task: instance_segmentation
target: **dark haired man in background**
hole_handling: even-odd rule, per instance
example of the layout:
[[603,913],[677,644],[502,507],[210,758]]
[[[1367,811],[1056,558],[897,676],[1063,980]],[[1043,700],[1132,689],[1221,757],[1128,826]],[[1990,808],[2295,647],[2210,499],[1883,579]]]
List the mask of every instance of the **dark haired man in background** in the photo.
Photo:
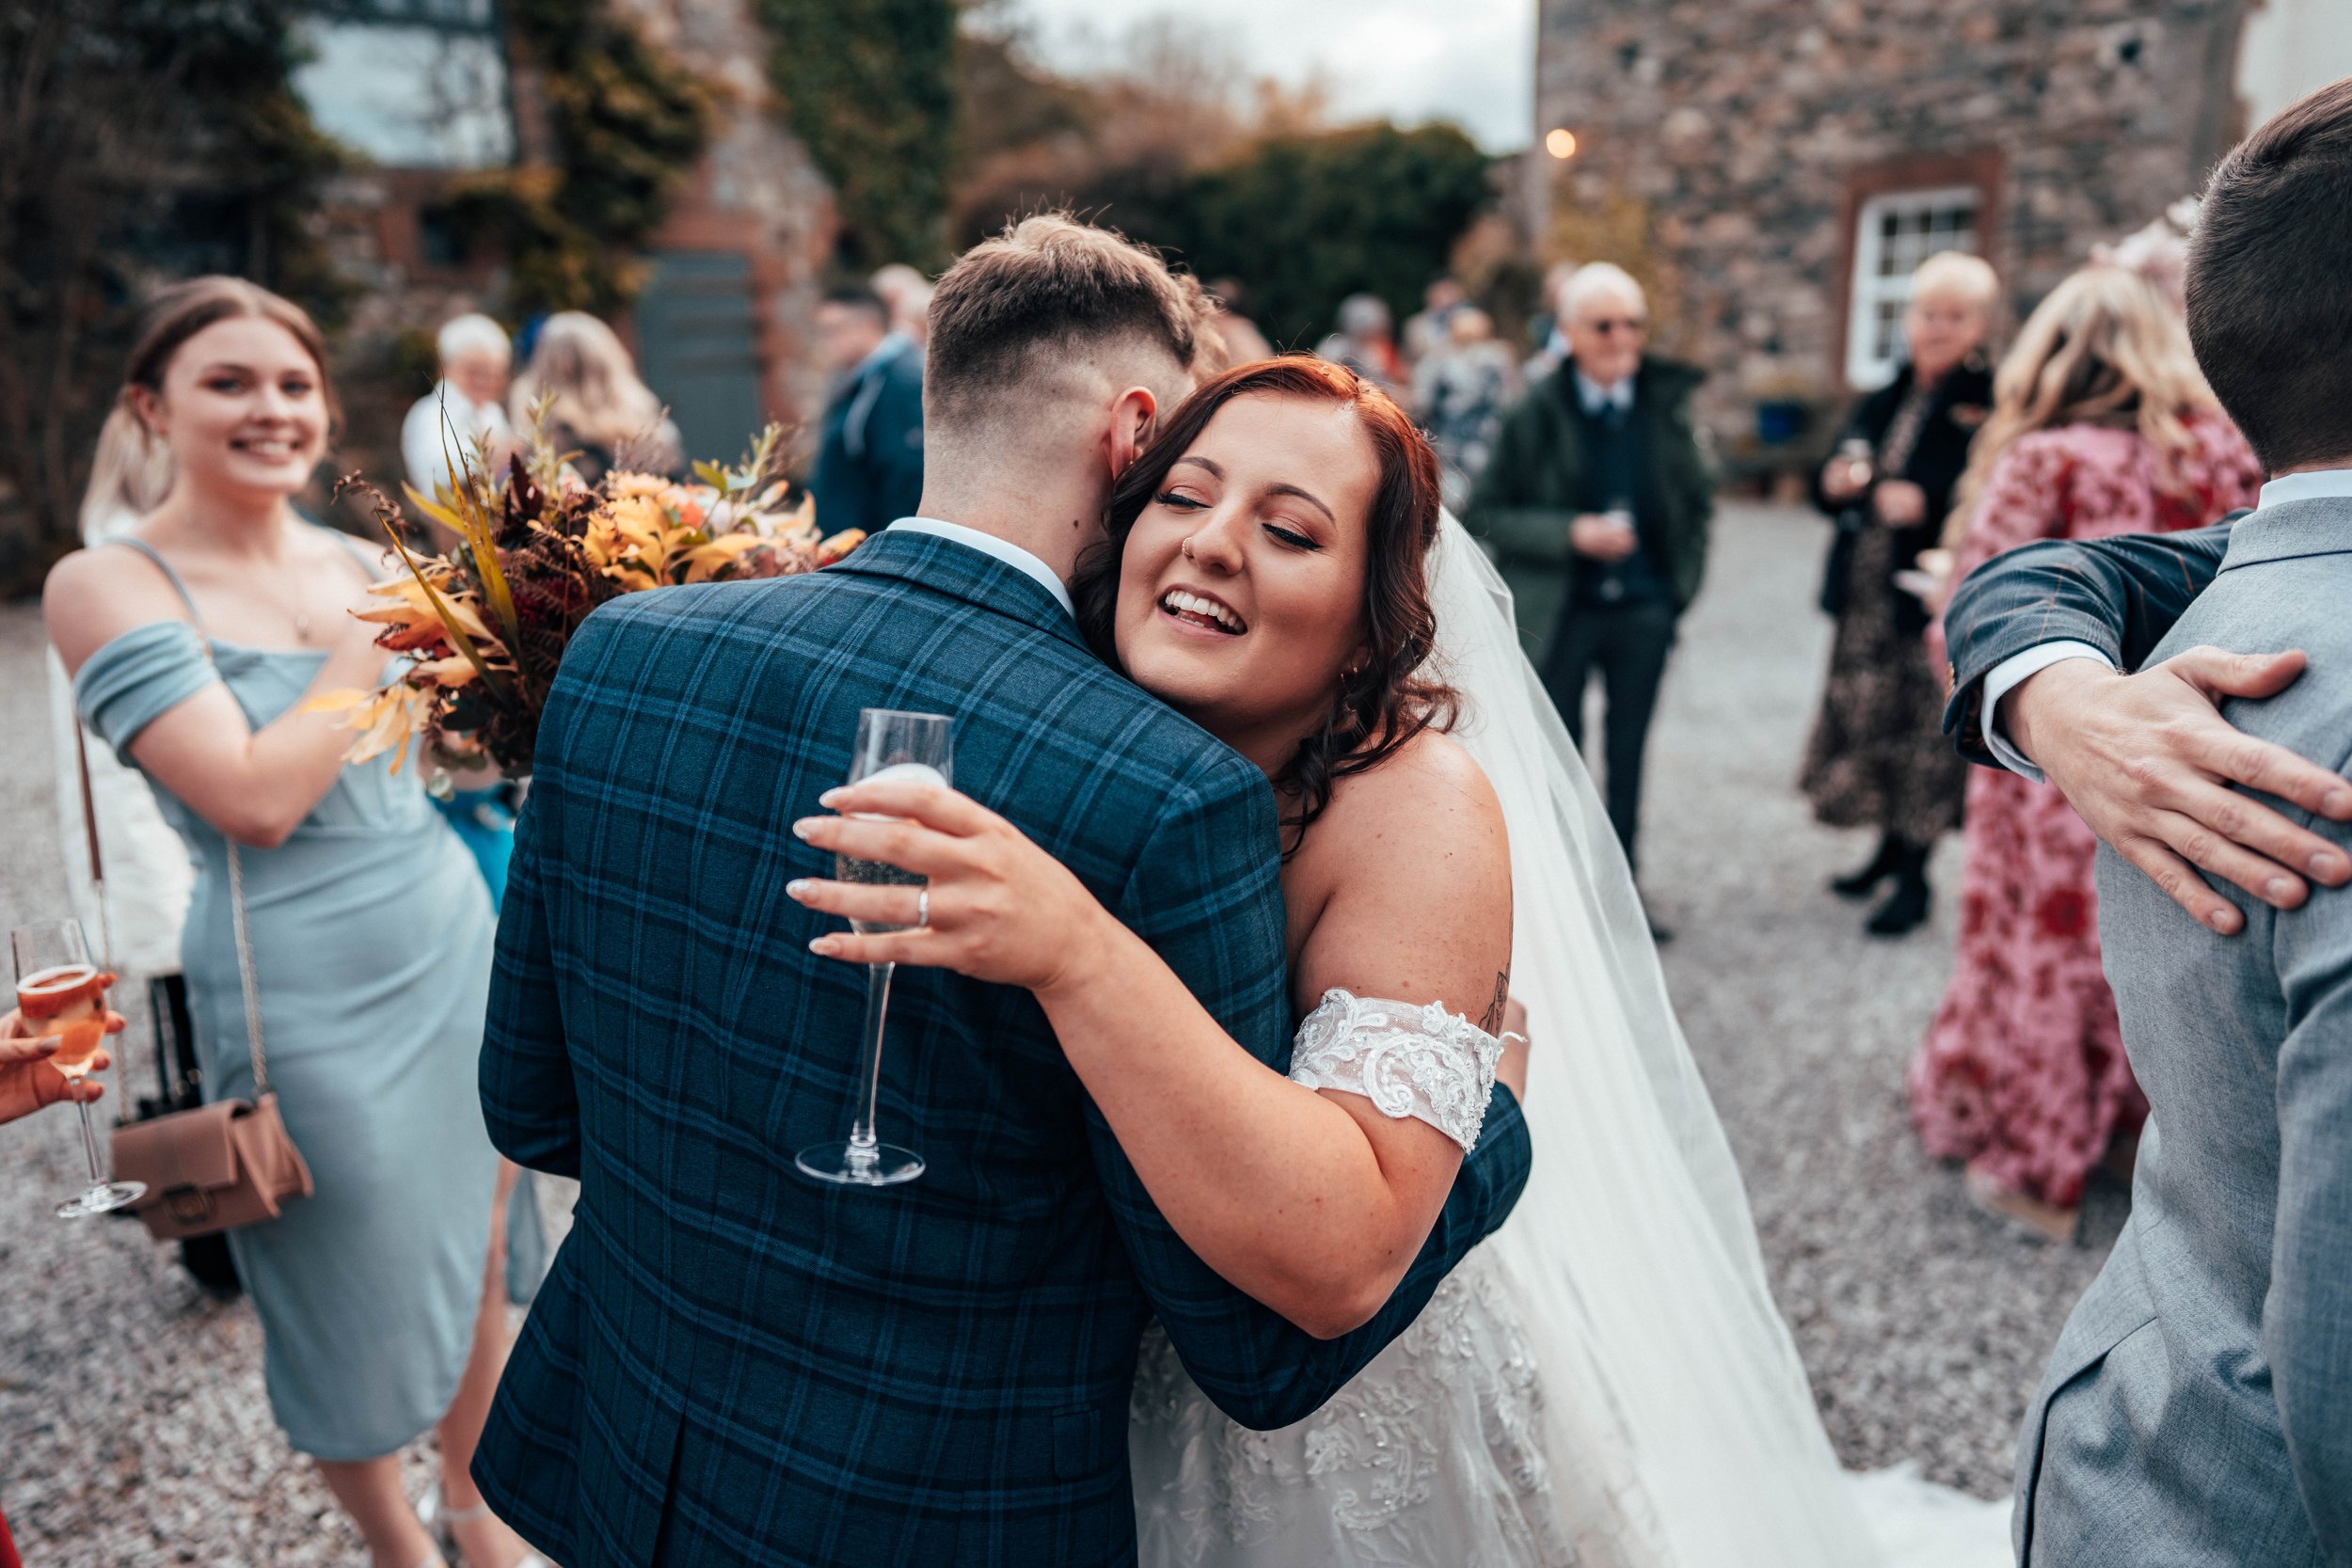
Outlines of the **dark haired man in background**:
[[828,533],[854,528],[871,533],[916,512],[923,483],[923,349],[908,334],[892,330],[887,305],[868,287],[852,285],[829,292],[814,316],[823,361],[837,377],[822,420],[820,448],[810,481],[819,524]]

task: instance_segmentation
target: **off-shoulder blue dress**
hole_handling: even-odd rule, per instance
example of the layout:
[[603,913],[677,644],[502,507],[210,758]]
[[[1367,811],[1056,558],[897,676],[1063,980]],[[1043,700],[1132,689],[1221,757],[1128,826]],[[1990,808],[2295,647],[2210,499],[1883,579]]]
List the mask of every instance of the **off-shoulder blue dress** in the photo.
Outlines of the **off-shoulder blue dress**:
[[[230,1250],[264,1328],[266,1386],[274,1411],[294,1449],[323,1460],[358,1461],[389,1453],[421,1434],[448,1409],[467,1361],[485,1277],[497,1165],[479,1106],[477,1068],[492,952],[492,911],[481,876],[455,834],[431,805],[414,767],[397,775],[383,759],[347,768],[280,848],[240,850],[270,1079],[288,1130],[314,1175],[315,1196],[288,1203],[281,1219],[229,1231]],[[255,649],[213,639],[210,658],[194,625],[175,620],[134,627],[98,649],[78,673],[74,695],[86,721],[132,766],[128,746],[154,719],[220,680],[257,731],[294,705],[321,668],[325,651]],[[207,1101],[253,1094],[223,836],[151,777],[161,811],[187,844],[197,869],[182,957]]]

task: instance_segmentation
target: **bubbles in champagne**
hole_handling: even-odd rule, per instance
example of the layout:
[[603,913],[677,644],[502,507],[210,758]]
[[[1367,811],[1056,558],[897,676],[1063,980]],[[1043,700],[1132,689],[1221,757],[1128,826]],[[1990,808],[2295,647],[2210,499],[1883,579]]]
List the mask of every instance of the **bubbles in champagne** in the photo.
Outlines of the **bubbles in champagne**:
[[[836,878],[841,881],[868,885],[921,887],[928,879],[883,863],[858,860],[836,855]],[[946,787],[948,780],[938,768],[919,762],[896,762],[862,776],[857,783],[894,782],[924,782]],[[875,934],[909,929],[911,926],[852,920],[852,928],[860,934]],[[879,814],[854,814],[866,820],[896,820]]]

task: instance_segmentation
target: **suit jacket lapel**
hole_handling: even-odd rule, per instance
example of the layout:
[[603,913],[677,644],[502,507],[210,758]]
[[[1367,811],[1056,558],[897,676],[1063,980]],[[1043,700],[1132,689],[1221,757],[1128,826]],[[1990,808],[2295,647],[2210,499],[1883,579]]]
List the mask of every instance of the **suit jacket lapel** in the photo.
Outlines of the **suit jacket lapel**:
[[824,570],[910,582],[956,597],[984,610],[1014,619],[1084,648],[1086,644],[1070,615],[1043,586],[1022,571],[965,545],[935,535],[888,530],[863,542],[850,555]]

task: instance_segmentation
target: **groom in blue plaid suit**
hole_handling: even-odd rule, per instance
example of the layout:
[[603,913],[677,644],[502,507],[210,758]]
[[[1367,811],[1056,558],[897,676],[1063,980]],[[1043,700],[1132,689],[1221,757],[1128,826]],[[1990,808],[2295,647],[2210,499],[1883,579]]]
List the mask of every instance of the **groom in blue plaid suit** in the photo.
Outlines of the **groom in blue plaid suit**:
[[818,575],[633,595],[593,615],[569,650],[547,709],[501,931],[481,1081],[494,1140],[521,1164],[580,1178],[577,1218],[506,1370],[473,1470],[495,1511],[560,1564],[1104,1565],[1135,1561],[1126,1414],[1140,1332],[1156,1314],[1200,1387],[1241,1422],[1270,1429],[1316,1410],[1416,1316],[1444,1275],[1508,1213],[1528,1170],[1526,1124],[1503,1087],[1422,1252],[1385,1309],[1355,1333],[1319,1341],[1232,1288],[1187,1250],[1154,1207],[1027,994],[927,969],[898,976],[879,1123],[930,1162],[920,1181],[882,1191],[822,1187],[794,1172],[796,1149],[840,1136],[851,1114],[864,975],[806,950],[826,924],[784,895],[786,882],[830,870],[787,826],[846,775],[862,707],[953,715],[956,784],[1041,843],[1152,945],[1245,1049],[1279,1070],[1292,1037],[1274,802],[1255,768],[1101,665],[1075,632],[1063,582],[1157,408],[1189,387],[1204,321],[1198,289],[1111,234],[1041,216],[974,250],[942,281],[931,322],[924,517],[900,523]]

